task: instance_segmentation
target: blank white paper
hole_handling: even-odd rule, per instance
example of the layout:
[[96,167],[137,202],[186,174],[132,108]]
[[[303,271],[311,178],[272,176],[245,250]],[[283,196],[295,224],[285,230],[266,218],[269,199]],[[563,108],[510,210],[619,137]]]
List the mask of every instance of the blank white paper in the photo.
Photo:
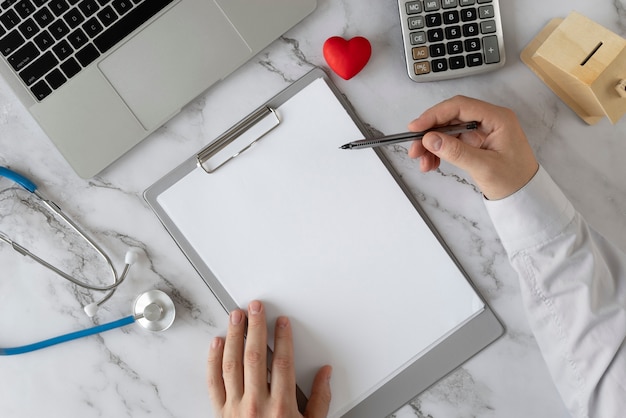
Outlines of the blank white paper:
[[192,171],[158,197],[158,202],[236,302],[244,309],[252,299],[264,300],[270,320],[282,314],[291,317],[295,340],[297,382],[308,396],[315,371],[324,364],[333,365],[331,417],[340,416],[401,371],[434,345],[484,309],[483,303],[436,238],[373,150],[339,150],[341,144],[362,138],[362,134],[324,80],[319,78],[278,108],[281,123],[253,147],[210,175],[199,169]]

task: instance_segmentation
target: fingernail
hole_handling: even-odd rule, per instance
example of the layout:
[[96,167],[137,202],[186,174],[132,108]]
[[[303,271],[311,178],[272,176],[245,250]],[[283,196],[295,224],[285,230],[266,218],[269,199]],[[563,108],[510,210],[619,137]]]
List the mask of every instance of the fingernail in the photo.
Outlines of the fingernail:
[[239,310],[236,310],[232,312],[230,316],[231,324],[233,325],[237,325],[242,322],[243,317],[243,313]]
[[276,322],[277,326],[282,329],[286,329],[289,324],[289,322],[288,318],[284,317],[279,317]]
[[262,306],[260,302],[258,301],[252,301],[249,305],[249,311],[251,315],[255,315],[261,312]]
[[221,343],[221,338],[217,337],[215,337],[212,342],[211,345],[211,349],[215,350],[215,349],[219,348],[219,347]]
[[430,141],[431,143],[431,149],[434,151],[438,151],[441,149],[442,143],[442,139],[439,135],[435,134],[433,134],[434,139]]

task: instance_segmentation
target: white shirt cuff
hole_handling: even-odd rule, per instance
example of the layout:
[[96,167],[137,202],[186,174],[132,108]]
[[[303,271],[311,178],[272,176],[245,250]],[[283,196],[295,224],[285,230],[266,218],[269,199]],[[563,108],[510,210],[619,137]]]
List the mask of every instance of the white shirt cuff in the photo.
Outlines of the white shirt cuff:
[[559,234],[572,220],[575,214],[575,210],[567,198],[545,170],[540,166],[536,174],[524,187],[513,194],[503,199],[493,201],[485,199],[485,205],[505,249],[510,257],[521,250],[529,248],[545,242]]

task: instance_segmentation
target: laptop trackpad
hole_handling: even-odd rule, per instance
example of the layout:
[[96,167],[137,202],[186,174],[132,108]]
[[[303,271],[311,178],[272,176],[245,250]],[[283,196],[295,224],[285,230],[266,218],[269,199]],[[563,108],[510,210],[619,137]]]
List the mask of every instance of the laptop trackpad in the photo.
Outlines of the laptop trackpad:
[[[202,2],[181,2],[114,52],[99,64],[100,69],[138,119],[148,131],[159,127],[199,94],[243,63],[251,55],[251,51],[213,1]],[[193,10],[185,5],[194,3]],[[198,14],[198,4],[202,5]]]

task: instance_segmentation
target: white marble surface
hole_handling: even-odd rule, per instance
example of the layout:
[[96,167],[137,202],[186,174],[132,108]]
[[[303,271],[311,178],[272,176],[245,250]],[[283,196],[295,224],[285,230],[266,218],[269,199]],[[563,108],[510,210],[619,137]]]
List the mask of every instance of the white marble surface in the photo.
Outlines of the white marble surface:
[[[98,315],[101,322],[128,315],[135,295],[156,287],[171,294],[179,315],[171,330],[156,335],[134,326],[27,355],[0,358],[0,416],[7,417],[203,417],[212,416],[205,383],[205,359],[210,339],[224,331],[227,316],[143,201],[142,193],[148,186],[266,100],[317,65],[324,66],[321,46],[328,36],[366,36],[372,43],[374,55],[364,70],[349,82],[332,76],[366,123],[381,133],[396,133],[428,106],[456,94],[466,94],[516,109],[540,161],[591,224],[626,251],[626,164],[626,120],[612,126],[606,119],[593,127],[583,124],[518,58],[523,47],[552,17],[564,17],[574,9],[626,37],[626,0],[515,1],[501,0],[508,64],[497,72],[465,79],[426,84],[412,83],[405,74],[396,1],[319,0],[318,10],[227,79],[198,98],[161,129],[95,178],[86,181],[75,175],[4,82],[0,79],[0,162],[36,180],[43,191],[97,238],[119,264],[130,245],[146,251],[126,283]],[[558,417],[567,415],[547,372],[522,310],[517,281],[482,205],[480,192],[462,172],[445,164],[436,173],[420,174],[417,161],[407,159],[405,147],[395,146],[384,150],[508,330],[502,338],[394,414],[398,417]],[[0,244],[0,346],[15,346],[91,325],[81,307],[92,300],[92,294],[77,289]],[[106,274],[101,263],[25,194],[0,179],[0,230],[58,261],[63,268],[92,277]]]

